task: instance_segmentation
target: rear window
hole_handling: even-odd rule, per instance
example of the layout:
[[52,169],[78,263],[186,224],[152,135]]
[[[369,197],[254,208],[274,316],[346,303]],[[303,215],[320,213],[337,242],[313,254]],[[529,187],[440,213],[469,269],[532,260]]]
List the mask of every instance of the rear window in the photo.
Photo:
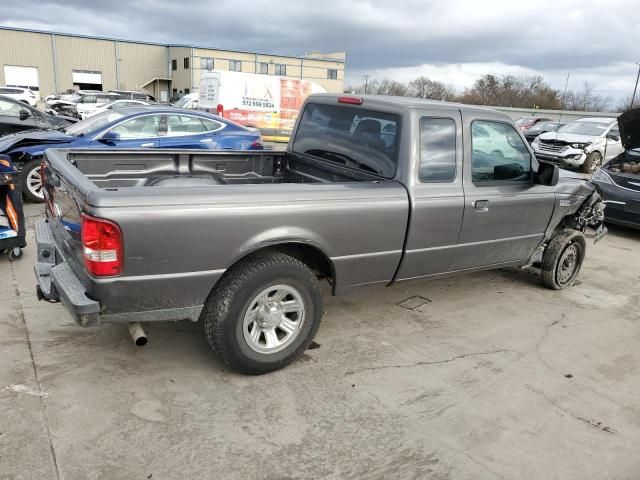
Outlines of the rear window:
[[398,115],[379,112],[353,107],[333,105],[308,104],[302,115],[292,148],[294,152],[310,155],[348,167],[389,178],[395,176],[398,154],[400,119]]

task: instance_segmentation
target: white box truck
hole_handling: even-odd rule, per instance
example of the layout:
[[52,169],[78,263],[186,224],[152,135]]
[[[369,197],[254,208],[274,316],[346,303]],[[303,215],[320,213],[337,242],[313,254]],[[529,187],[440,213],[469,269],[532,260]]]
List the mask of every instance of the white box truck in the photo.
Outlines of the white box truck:
[[265,141],[287,142],[298,114],[307,96],[313,93],[327,93],[323,87],[313,82],[289,77],[215,70],[202,74],[199,87],[198,108],[214,113],[246,126],[259,129]]

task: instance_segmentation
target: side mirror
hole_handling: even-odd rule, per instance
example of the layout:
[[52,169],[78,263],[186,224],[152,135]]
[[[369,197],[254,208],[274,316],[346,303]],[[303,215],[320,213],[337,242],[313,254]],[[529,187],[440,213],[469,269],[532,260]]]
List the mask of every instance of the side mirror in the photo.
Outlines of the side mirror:
[[539,162],[539,166],[538,171],[534,174],[533,179],[534,183],[542,185],[552,186],[556,186],[558,183],[560,174],[558,166],[551,164],[543,162]]
[[111,130],[106,132],[102,135],[102,136],[98,141],[102,143],[109,144],[115,143],[116,142],[120,140],[120,134]]
[[20,110],[19,114],[19,118],[22,122],[23,121],[30,117],[30,115],[28,111],[26,110]]

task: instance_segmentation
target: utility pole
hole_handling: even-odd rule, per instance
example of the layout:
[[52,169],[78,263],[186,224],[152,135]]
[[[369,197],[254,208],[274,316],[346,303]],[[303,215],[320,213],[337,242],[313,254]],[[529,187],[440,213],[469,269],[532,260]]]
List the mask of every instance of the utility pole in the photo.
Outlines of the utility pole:
[[565,108],[566,94],[567,94],[568,84],[570,76],[570,72],[568,72],[566,80],[565,85],[564,91],[562,99],[561,109],[558,121],[561,121],[563,112]]
[[364,94],[367,94],[369,75],[364,75],[364,81],[365,79],[364,88]]
[[636,63],[637,66],[638,64],[638,72],[634,89],[632,97],[630,107],[628,108],[633,108],[634,103],[637,90],[638,86],[638,81],[640,78],[640,63]]

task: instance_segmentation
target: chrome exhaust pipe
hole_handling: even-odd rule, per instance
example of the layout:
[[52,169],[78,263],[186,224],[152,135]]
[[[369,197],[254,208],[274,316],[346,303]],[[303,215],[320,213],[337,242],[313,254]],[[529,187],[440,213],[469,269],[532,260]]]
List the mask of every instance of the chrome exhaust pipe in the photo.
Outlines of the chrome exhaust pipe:
[[130,334],[136,346],[140,347],[147,344],[147,338],[146,334],[140,324],[136,322],[137,323],[129,323],[128,326]]

